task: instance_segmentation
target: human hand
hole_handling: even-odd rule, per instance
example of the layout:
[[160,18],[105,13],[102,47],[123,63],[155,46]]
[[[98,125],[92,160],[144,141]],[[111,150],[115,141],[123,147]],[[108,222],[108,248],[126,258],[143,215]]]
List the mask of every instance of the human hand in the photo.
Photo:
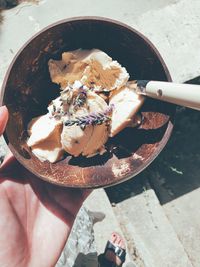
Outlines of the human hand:
[[[84,200],[90,192],[87,190],[63,188],[49,184],[39,179],[17,162],[13,155],[9,155],[4,161],[0,169],[0,259],[0,265],[6,267],[54,267],[63,249],[72,227],[76,215]],[[6,107],[0,107],[0,135],[3,133],[8,119],[8,112]]]

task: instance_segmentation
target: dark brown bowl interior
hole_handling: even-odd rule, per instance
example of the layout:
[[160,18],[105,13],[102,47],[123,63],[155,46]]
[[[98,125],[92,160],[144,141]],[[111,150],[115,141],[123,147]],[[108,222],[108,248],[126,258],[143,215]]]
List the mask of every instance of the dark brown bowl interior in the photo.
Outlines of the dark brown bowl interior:
[[171,80],[169,73],[160,55],[150,42],[143,36],[128,26],[115,21],[102,18],[83,17],[65,20],[49,26],[31,39],[18,53],[12,63],[7,73],[4,81],[1,99],[1,103],[7,105],[10,115],[8,124],[6,129],[5,136],[11,150],[18,160],[28,169],[39,177],[52,183],[69,187],[101,187],[115,184],[135,176],[152,162],[165,145],[170,136],[173,126],[172,122],[175,111],[175,106],[163,102],[147,99],[142,108],[145,123],[138,129],[126,129],[113,139],[109,140],[108,147],[112,152],[105,155],[88,159],[67,157],[62,161],[52,164],[48,162],[40,162],[31,152],[27,152],[26,142],[27,134],[26,130],[28,122],[34,117],[46,113],[48,104],[59,94],[59,87],[50,81],[47,63],[50,58],[60,59],[62,52],[81,48],[85,49],[98,48],[105,52],[127,69],[132,79]]

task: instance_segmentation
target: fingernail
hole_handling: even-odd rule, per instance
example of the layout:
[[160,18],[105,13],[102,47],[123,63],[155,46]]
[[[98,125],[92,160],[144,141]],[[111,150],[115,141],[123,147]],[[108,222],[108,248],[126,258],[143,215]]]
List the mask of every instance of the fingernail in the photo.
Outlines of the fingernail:
[[[9,114],[8,113],[8,110],[6,106],[4,105],[0,107],[0,116],[4,114]],[[6,115],[6,116],[7,116],[8,115]]]
[[8,111],[6,106],[5,105],[1,107],[0,108],[0,135],[2,135],[2,133],[3,133],[7,123],[8,119]]
[[7,109],[5,105],[4,105],[0,107],[0,116],[4,111],[5,113],[5,109]]

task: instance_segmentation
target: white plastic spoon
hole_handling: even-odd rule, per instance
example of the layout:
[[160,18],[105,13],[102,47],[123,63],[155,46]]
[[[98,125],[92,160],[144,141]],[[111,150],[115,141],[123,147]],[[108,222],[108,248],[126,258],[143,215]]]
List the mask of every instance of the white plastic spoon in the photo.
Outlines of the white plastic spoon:
[[139,80],[135,81],[131,81],[127,83],[128,87],[134,88],[136,92],[136,93],[150,97],[156,99],[191,108],[193,109],[200,110],[200,85],[186,84],[181,84],[170,82],[155,81],[143,80]]

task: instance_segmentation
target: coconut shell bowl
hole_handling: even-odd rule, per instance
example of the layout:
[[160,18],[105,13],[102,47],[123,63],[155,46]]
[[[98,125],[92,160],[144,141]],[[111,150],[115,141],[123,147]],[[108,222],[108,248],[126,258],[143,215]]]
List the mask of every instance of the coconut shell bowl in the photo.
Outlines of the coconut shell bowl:
[[79,157],[75,158],[69,155],[56,163],[42,162],[34,156],[26,144],[27,136],[27,126],[32,118],[46,113],[48,104],[59,94],[59,86],[51,82],[48,67],[48,59],[60,59],[63,52],[80,48],[87,49],[97,48],[102,50],[125,67],[130,75],[130,80],[148,80],[171,81],[170,73],[159,53],[149,40],[140,33],[128,26],[119,22],[104,18],[94,17],[78,17],[57,22],[47,27],[29,40],[18,52],[10,66],[5,77],[1,94],[1,104],[6,105],[9,111],[9,119],[4,136],[13,154],[22,165],[39,178],[54,184],[66,187],[87,188],[95,188],[111,186],[132,178],[148,166],[159,154],[169,140],[173,127],[173,120],[175,112],[175,105],[147,98],[140,111],[143,117],[143,123],[138,128],[127,128],[111,139],[107,143],[108,152],[103,155],[90,158]]

